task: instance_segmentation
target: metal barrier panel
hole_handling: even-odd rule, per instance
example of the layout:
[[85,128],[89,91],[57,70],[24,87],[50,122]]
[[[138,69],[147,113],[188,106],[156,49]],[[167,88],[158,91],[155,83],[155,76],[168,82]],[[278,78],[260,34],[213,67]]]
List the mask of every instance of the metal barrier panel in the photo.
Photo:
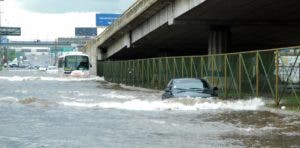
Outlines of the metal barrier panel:
[[283,103],[282,104],[294,105],[293,106],[299,109],[300,99],[300,48],[295,48],[291,50],[289,51],[291,52],[286,52],[279,50],[277,50],[276,70],[275,72],[277,84],[275,86],[276,91],[277,95],[276,96],[276,100],[277,104]]
[[262,97],[268,99],[273,99],[276,105],[283,104],[291,104],[296,107],[300,107],[300,100],[299,96],[300,92],[300,56],[299,58],[300,48],[296,47],[289,47],[291,48],[276,49],[255,51],[201,56],[175,57],[168,57],[145,59],[122,61],[98,61],[98,75],[105,77],[105,80],[115,83],[122,83],[128,85],[162,90],[172,78],[181,78],[179,77],[201,78],[205,79],[213,86],[217,86],[219,89],[219,95],[221,99],[239,99],[255,97]]

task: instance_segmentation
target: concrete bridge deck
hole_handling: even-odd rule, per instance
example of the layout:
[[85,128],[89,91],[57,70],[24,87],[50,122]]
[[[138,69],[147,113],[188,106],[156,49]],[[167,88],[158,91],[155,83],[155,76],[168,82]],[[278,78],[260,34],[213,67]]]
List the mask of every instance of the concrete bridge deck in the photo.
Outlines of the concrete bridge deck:
[[281,0],[266,0],[262,1],[258,0],[138,0],[112,25],[107,28],[103,33],[98,36],[96,40],[90,41],[86,47],[86,51],[96,60],[115,59],[128,59],[145,58],[161,56],[167,56],[203,54],[250,50],[288,46],[300,45],[300,13],[297,12],[300,10],[300,1],[296,0],[283,1]]

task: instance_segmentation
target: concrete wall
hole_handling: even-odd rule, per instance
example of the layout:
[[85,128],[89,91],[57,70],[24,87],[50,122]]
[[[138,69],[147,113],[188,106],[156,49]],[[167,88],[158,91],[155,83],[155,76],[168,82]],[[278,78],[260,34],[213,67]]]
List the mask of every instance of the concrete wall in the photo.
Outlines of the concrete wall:
[[[112,45],[108,47],[107,51],[107,55],[105,56],[109,56],[108,57],[114,54],[120,50],[121,49],[125,47],[128,47],[129,48],[131,44],[130,41],[131,43],[130,38],[130,33],[127,33],[113,43]],[[106,60],[104,59],[100,58],[102,59],[98,59],[101,60]]]
[[145,36],[151,32],[155,30],[164,24],[168,22],[169,18],[173,19],[172,6],[173,5],[170,5],[161,10],[153,16],[139,26],[137,28],[133,29],[132,34],[132,42],[135,42]]
[[174,18],[178,17],[184,13],[192,9],[197,6],[206,1],[207,0],[175,0],[174,5]]

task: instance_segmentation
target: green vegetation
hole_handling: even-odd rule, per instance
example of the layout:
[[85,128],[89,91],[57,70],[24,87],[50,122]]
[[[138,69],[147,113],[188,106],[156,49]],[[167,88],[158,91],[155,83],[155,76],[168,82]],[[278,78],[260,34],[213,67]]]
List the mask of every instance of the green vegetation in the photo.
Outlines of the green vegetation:
[[300,112],[300,99],[295,97],[296,96],[284,96],[286,97],[282,98],[281,102],[281,106],[286,106],[287,108],[294,109],[298,109]]
[[8,61],[11,61],[15,59],[16,57],[16,51],[12,50],[9,50],[8,53]]

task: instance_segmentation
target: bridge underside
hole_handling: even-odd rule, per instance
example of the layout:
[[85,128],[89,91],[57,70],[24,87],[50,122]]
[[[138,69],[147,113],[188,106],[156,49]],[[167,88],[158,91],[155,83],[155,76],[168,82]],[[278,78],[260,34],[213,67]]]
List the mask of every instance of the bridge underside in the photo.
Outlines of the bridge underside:
[[[215,30],[214,28],[226,28],[230,32],[226,35],[227,45],[221,52],[231,52],[262,49],[300,45],[300,0],[291,0],[287,1],[277,0],[207,0],[184,14],[174,19],[173,23],[170,24],[166,23],[135,42],[131,43],[130,47],[125,47],[108,58],[111,59],[130,59],[145,58],[161,56],[194,55],[209,54],[209,39],[219,38],[213,35]],[[223,42],[223,36],[220,42]]]

